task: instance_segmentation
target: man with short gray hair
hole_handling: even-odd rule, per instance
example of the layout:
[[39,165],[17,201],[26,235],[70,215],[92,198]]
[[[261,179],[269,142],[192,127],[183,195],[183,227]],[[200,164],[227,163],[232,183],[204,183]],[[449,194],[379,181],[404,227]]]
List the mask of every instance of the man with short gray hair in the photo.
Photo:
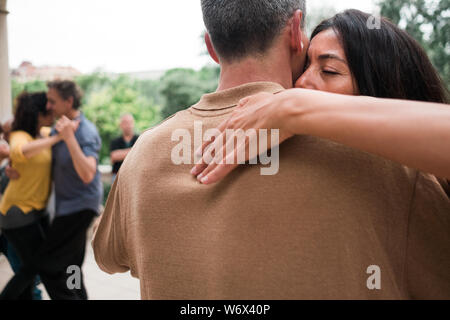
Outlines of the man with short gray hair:
[[[203,96],[198,104],[171,117],[158,126],[143,133],[123,163],[111,191],[92,244],[98,266],[108,273],[131,271],[141,282],[141,295],[143,299],[179,298],[184,299],[285,297],[299,291],[300,287],[286,288],[284,281],[294,275],[273,264],[272,258],[263,255],[265,248],[253,226],[259,226],[266,215],[277,216],[268,202],[259,200],[243,202],[241,197],[250,190],[260,194],[268,191],[264,179],[259,174],[253,175],[250,168],[218,187],[206,187],[198,183],[189,173],[190,164],[176,165],[171,158],[172,150],[177,143],[171,139],[176,130],[185,129],[194,134],[194,122],[200,122],[204,129],[214,128],[231,113],[240,99],[262,91],[274,93],[293,86],[294,82],[302,72],[309,42],[304,29],[304,0],[215,0],[202,0],[202,7],[207,32],[205,39],[210,55],[222,66],[218,91]],[[193,145],[185,141],[191,155],[194,150]],[[269,245],[268,252],[275,248]]]
[[[202,185],[189,172],[197,156],[194,152],[215,133],[208,131],[228,119],[242,98],[261,92],[276,93],[292,86],[303,70],[308,40],[304,31],[304,0],[201,0],[207,33],[205,39],[210,56],[222,66],[217,92],[204,95],[197,104],[177,114],[143,134],[125,160],[110,193],[108,201],[92,243],[96,260],[101,269],[109,273],[130,271],[133,276],[140,279],[142,299],[245,299],[399,299],[445,297],[448,293],[448,270],[437,263],[441,248],[431,245],[448,238],[444,223],[436,227],[436,221],[449,215],[450,205],[447,196],[434,178],[385,160],[332,142],[309,136],[295,136],[271,151],[279,154],[279,169],[274,175],[262,175],[263,164],[241,165],[217,184]],[[431,276],[426,279],[419,277],[424,272]]]
[[300,10],[302,13],[300,20],[300,26],[303,30],[305,26],[306,1],[302,0],[280,1],[267,0],[253,1],[244,1],[240,0],[228,1],[204,0],[201,3],[204,22],[210,36],[216,52],[223,60],[230,63],[249,56],[265,56],[279,36],[286,27],[286,23],[291,19],[295,11]]

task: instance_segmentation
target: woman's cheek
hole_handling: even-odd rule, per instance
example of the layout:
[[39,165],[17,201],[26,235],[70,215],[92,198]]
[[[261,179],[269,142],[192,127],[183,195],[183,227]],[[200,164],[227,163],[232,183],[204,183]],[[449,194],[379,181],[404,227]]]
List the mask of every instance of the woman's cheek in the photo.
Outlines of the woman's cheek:
[[332,80],[326,81],[326,85],[324,86],[323,91],[325,91],[338,94],[350,95],[354,95],[354,87],[351,79],[339,77],[337,78]]

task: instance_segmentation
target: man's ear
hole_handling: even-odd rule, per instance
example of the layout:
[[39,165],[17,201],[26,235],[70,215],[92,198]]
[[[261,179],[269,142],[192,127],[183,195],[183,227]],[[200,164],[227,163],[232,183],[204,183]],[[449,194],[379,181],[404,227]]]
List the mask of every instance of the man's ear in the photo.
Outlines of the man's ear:
[[67,101],[68,107],[69,105],[71,110],[73,107],[74,99],[71,95],[66,101]]
[[296,10],[293,17],[291,25],[291,46],[294,51],[298,54],[302,53],[304,48],[303,39],[302,26],[303,12],[300,10]]
[[208,33],[206,31],[205,36],[205,41],[207,48],[208,52],[211,57],[216,63],[220,64],[218,56],[212,44],[212,42]]

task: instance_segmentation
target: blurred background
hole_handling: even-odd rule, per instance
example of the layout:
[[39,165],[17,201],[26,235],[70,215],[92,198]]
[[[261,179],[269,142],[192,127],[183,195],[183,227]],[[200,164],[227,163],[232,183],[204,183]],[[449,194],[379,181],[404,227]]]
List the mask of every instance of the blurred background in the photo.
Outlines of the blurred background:
[[[46,90],[46,82],[57,78],[75,80],[84,91],[83,112],[97,127],[103,142],[100,158],[103,177],[105,201],[111,186],[109,150],[111,140],[120,134],[119,126],[120,114],[131,113],[136,120],[136,130],[140,132],[159,123],[163,119],[197,102],[202,94],[215,91],[218,81],[219,69],[208,56],[203,40],[205,30],[202,19],[200,0],[149,1],[135,0],[0,0],[0,120],[5,122],[11,115],[15,97],[24,90],[31,92]],[[408,32],[422,44],[450,90],[450,0],[308,0],[307,24],[308,34],[323,20],[342,10],[354,8],[376,15],[383,15]],[[91,299],[139,299],[139,282],[128,274],[108,275],[100,271],[95,263],[91,246],[88,244],[86,262],[83,267]],[[0,287],[5,285],[12,273],[6,262],[0,259]]]
[[[61,78],[75,79],[84,91],[84,113],[98,127],[103,143],[100,162],[107,167],[110,163],[108,150],[111,139],[117,135],[120,114],[131,113],[135,117],[137,130],[141,132],[176,112],[193,104],[205,93],[215,91],[220,71],[207,54],[203,40],[204,30],[199,0],[146,1],[138,0],[9,0],[7,4],[8,16],[8,46],[12,101],[22,90],[37,91],[46,89],[46,81]],[[348,8],[355,8],[377,15],[381,14],[405,29],[423,45],[449,88],[450,87],[450,0],[367,0],[315,1],[309,0],[307,9],[308,33],[322,20]],[[107,192],[110,185],[104,185]]]

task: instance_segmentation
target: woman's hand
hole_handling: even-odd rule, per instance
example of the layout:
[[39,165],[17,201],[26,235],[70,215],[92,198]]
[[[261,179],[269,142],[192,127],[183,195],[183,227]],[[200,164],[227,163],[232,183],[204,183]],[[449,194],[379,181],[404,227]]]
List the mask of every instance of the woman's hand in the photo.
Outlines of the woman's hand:
[[[238,161],[237,155],[241,154],[245,154],[245,161],[252,159],[281,143],[294,135],[287,127],[289,96],[285,92],[278,94],[260,93],[256,95],[245,98],[241,100],[229,119],[221,123],[217,129],[222,133],[211,141],[204,143],[200,149],[196,151],[197,157],[202,156],[201,162],[194,167],[191,172],[202,184],[212,184],[221,180],[243,161]],[[272,145],[271,138],[268,138],[267,143],[260,145],[260,129],[267,129],[267,136],[271,137],[271,129],[279,129],[279,140],[276,145]],[[245,135],[245,141],[240,144],[234,142],[240,129],[246,132],[250,129],[256,129],[256,135],[251,136]]]
[[56,122],[55,128],[61,138],[61,139],[66,140],[71,137],[75,133],[78,128],[80,122],[77,120],[72,121],[65,116],[64,116]]
[[12,167],[10,163],[6,168],[5,171],[6,176],[11,180],[16,180],[20,178],[20,175],[17,170]]

